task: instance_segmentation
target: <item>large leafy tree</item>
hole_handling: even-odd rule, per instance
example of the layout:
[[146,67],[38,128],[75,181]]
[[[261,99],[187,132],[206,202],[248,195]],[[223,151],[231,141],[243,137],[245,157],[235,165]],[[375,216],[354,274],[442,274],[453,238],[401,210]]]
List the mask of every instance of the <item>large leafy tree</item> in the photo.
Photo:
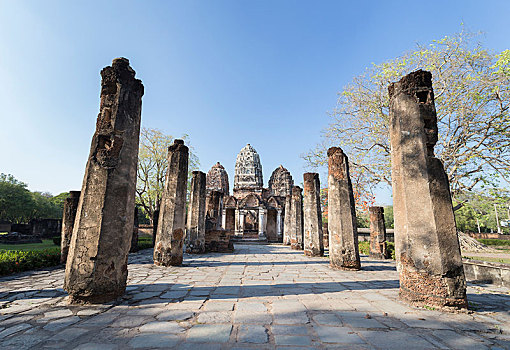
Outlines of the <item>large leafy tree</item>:
[[415,70],[424,69],[432,72],[439,131],[439,140],[435,148],[436,156],[442,160],[451,185],[452,195],[455,197],[482,184],[496,184],[510,178],[510,50],[497,53],[491,52],[475,41],[477,35],[461,32],[416,49],[390,61],[373,65],[363,74],[354,78],[339,94],[336,108],[330,113],[331,121],[325,132],[321,144],[303,156],[310,167],[317,168],[327,164],[326,149],[333,145],[342,147],[349,156],[352,170],[357,176],[353,184],[359,193],[370,195],[373,186],[380,183],[391,184],[390,150],[388,129],[389,115],[388,85]]
[[[158,129],[142,128],[140,138],[137,178],[136,200],[151,221],[155,210],[159,210],[160,203],[164,187],[167,168],[168,165],[167,160],[168,147],[173,143],[173,136],[165,134]],[[184,139],[190,149],[188,171],[188,190],[191,182],[191,174],[193,170],[197,170],[199,166],[199,161],[197,156],[193,153],[193,149],[189,144],[189,135],[185,135],[181,138]]]
[[0,174],[0,219],[14,223],[26,223],[32,219],[55,218],[62,218],[62,207],[59,207],[58,200],[49,193],[33,192],[29,191],[26,184],[16,179],[12,175]]

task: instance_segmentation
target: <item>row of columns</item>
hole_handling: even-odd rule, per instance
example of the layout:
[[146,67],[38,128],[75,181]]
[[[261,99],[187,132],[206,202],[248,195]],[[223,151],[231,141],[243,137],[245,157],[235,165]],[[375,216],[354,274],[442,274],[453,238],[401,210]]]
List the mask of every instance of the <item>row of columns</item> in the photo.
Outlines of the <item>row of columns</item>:
[[[62,245],[62,260],[66,262],[64,288],[70,294],[69,303],[100,303],[114,300],[125,292],[127,277],[127,258],[134,234],[135,206],[134,202],[143,86],[126,58],[118,58],[101,71],[102,81],[100,109],[80,195],[72,192],[64,210]],[[400,297],[411,304],[447,306],[467,308],[466,285],[447,177],[441,161],[434,157],[434,147],[437,140],[437,123],[431,73],[417,70],[389,86],[390,106],[390,131],[394,204],[396,257],[400,283]],[[328,150],[328,223],[330,264],[332,268],[357,270],[361,268],[359,255],[354,197],[349,172],[348,158],[340,148],[333,147]],[[154,264],[164,266],[176,266],[182,263],[185,231],[186,195],[189,151],[182,140],[176,140],[168,149],[168,168],[158,221],[154,252]],[[318,174],[308,173],[304,175],[304,202],[301,187],[295,186],[286,200],[283,241],[294,249],[303,249],[308,256],[323,255],[322,224],[319,193],[320,187]],[[192,180],[192,194],[188,224],[190,250],[202,251],[205,231],[204,173],[194,172]],[[383,209],[371,208],[371,256],[387,258]],[[259,213],[259,235],[265,232],[266,212],[262,209]],[[243,231],[244,212],[237,210],[236,231]]]

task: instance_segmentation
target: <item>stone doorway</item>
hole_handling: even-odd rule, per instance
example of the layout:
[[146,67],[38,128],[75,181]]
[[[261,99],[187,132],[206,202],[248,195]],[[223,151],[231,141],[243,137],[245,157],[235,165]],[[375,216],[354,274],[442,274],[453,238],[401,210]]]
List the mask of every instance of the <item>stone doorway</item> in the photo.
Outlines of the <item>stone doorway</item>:
[[225,225],[224,229],[233,232],[235,229],[235,208],[226,208],[225,211],[226,218],[225,221]]
[[258,211],[254,210],[247,210],[245,215],[244,218],[244,233],[258,233],[258,225],[259,227],[258,221],[259,223],[258,216]]
[[267,226],[266,230],[267,234],[267,240],[271,242],[276,242],[278,241],[277,230],[277,210],[275,209],[268,209],[267,214]]

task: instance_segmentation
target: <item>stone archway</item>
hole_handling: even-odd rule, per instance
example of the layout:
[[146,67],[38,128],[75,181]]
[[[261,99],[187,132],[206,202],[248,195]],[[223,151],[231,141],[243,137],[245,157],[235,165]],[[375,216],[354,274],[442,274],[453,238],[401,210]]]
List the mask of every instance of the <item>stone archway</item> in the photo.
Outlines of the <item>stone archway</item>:
[[257,233],[258,235],[259,219],[258,210],[246,210],[246,212],[244,216],[244,233]]

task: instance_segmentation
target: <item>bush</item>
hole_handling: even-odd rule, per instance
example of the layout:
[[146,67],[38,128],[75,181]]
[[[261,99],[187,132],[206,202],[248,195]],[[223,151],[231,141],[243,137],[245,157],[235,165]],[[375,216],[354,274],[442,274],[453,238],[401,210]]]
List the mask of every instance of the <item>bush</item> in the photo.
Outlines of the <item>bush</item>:
[[510,240],[498,239],[478,239],[478,241],[482,243],[482,244],[494,246],[510,246]]
[[62,245],[61,244],[61,236],[56,236],[52,238],[54,244],[58,246]]
[[140,250],[145,249],[152,248],[152,237],[150,236],[139,236],[138,241],[138,249]]
[[[358,246],[359,244],[359,250],[360,254],[369,255],[370,246],[368,241],[359,241]],[[387,242],[387,249],[390,254],[391,258],[391,259],[395,260],[395,246],[393,242]]]
[[39,268],[55,266],[60,264],[60,248],[52,248],[50,249],[42,250],[24,251],[12,250],[0,251],[0,276],[6,275],[19,272],[32,270]]

